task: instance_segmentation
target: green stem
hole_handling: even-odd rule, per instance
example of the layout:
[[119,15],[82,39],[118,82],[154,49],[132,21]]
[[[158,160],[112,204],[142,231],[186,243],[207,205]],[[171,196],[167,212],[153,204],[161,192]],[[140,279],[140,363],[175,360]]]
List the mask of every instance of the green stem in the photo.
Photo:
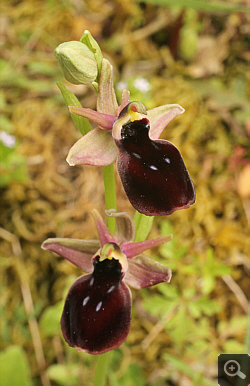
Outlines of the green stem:
[[107,375],[109,366],[113,352],[112,351],[108,351],[110,352],[107,352],[98,356],[97,359],[95,371],[94,381],[93,386],[105,386],[106,384]]
[[135,242],[143,241],[146,240],[147,237],[152,227],[154,218],[153,216],[147,216],[138,212],[136,212],[133,220],[136,228]]
[[[103,172],[103,177],[105,193],[105,202],[106,210],[111,209],[117,209],[116,200],[115,178],[114,171],[114,165],[112,164],[102,168]],[[112,351],[110,351],[105,353],[98,356],[97,359],[95,371],[94,382],[93,386],[105,386],[106,384],[108,370],[112,355]],[[115,227],[115,218],[107,217],[107,222],[108,228],[111,233],[114,233]]]
[[[103,176],[105,193],[105,201],[106,209],[117,209],[116,200],[115,178],[114,171],[114,164],[107,166],[102,168],[103,172]],[[109,351],[97,357],[94,380],[93,386],[105,386],[107,380],[108,370],[111,360],[113,351]],[[149,232],[152,226],[153,220],[154,218],[143,215],[137,212],[135,215],[134,219],[136,227],[136,241],[141,241],[146,239]],[[115,227],[115,219],[109,216],[107,219],[108,228],[112,234],[114,233]]]
[[[112,164],[102,168],[103,172],[103,176],[105,193],[105,200],[106,210],[111,209],[115,209],[115,211],[117,207],[116,200],[115,177],[114,170],[114,165]],[[115,226],[115,218],[113,217],[107,217],[107,222],[108,228],[112,234],[113,232],[114,234]]]

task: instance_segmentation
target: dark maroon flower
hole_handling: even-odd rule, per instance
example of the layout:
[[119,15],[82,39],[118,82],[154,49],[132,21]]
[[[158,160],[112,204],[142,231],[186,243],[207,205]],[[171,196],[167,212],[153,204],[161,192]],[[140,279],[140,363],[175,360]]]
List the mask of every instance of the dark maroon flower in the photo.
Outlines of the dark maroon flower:
[[89,165],[102,166],[111,165],[117,158],[118,166],[118,171],[124,188],[129,200],[136,210],[146,215],[167,215],[179,209],[187,208],[194,203],[195,199],[194,187],[180,153],[176,147],[168,141],[159,139],[161,134],[170,121],[185,111],[179,104],[165,105],[146,111],[145,106],[140,102],[130,102],[129,92],[124,90],[121,106],[117,106],[113,85],[111,65],[104,58],[98,87],[97,112],[87,108],[69,107],[71,113],[87,118],[98,126],[89,132],[73,145],[69,152],[67,160],[70,165]]
[[97,211],[93,212],[100,240],[56,239],[48,239],[43,243],[42,248],[53,251],[64,257],[88,273],[77,279],[71,287],[67,296],[61,320],[61,324],[63,335],[67,343],[79,351],[83,351],[93,354],[100,354],[118,347],[126,338],[129,332],[131,316],[131,293],[127,284],[136,289],[148,287],[163,282],[169,282],[171,277],[171,271],[166,267],[141,253],[150,248],[165,243],[171,239],[171,235],[141,242],[133,242],[135,232],[132,220],[126,213],[117,213],[113,210],[109,210],[107,215],[116,217],[116,230],[114,236],[109,232]]

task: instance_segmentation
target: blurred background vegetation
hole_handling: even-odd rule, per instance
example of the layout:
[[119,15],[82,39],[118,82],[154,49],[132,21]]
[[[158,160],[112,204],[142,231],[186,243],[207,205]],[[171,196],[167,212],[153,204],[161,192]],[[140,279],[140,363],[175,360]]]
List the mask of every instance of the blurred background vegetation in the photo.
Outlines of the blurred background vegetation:
[[[250,91],[247,43],[249,28],[246,1],[170,0],[137,1],[133,0],[2,0],[0,4],[0,217],[0,263],[1,269],[0,292],[0,386],[58,385],[65,386],[88,386],[92,384],[96,358],[87,354],[80,354],[66,345],[62,338],[59,322],[65,295],[72,281],[82,273],[69,263],[49,252],[41,251],[40,244],[49,237],[96,238],[94,223],[89,213],[95,207],[104,215],[104,193],[101,170],[94,167],[69,167],[65,160],[69,148],[80,136],[69,115],[56,84],[60,80],[77,95],[84,107],[95,108],[96,95],[89,86],[74,86],[64,81],[52,51],[63,41],[79,40],[85,29],[89,30],[102,48],[104,55],[113,64],[118,98],[124,86],[131,90],[131,100],[140,100],[149,108],[168,103],[178,103],[187,111],[169,125],[163,136],[179,148],[196,187],[197,201],[190,209],[176,212],[170,216],[156,219],[150,237],[172,232],[174,237],[172,242],[150,253],[173,270],[172,282],[133,293],[132,327],[127,341],[113,353],[108,386],[139,386],[211,386],[217,384],[217,356],[221,353],[245,353],[249,342],[247,291],[249,287],[249,248],[250,190],[249,142],[250,124],[248,100]],[[118,209],[134,214],[117,179]]]

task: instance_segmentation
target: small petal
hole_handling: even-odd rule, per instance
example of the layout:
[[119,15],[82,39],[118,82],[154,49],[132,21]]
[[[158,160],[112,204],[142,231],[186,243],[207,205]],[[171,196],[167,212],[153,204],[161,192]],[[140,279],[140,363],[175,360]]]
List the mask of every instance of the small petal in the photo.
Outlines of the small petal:
[[118,111],[117,115],[119,116],[120,113],[125,107],[126,106],[130,103],[130,92],[126,90],[124,90],[122,94],[122,102],[120,106],[118,107]]
[[133,222],[130,216],[125,212],[117,212],[113,209],[111,209],[106,211],[107,216],[115,217],[116,221],[115,231],[115,235],[119,243],[120,244],[134,240],[135,234],[135,227]]
[[147,112],[148,114],[147,118],[150,120],[150,124],[151,128],[150,127],[149,135],[150,139],[159,139],[160,136],[163,131],[170,122],[176,117],[181,114],[185,111],[180,105],[176,104],[169,104],[152,109]]
[[133,242],[123,243],[122,246],[122,251],[127,257],[129,259],[140,254],[145,251],[154,247],[159,246],[172,240],[172,234],[158,238],[150,240],[147,240],[139,242]]
[[131,294],[129,288],[123,283],[121,269],[118,261],[114,259],[100,262],[97,257],[95,264],[94,273],[80,277],[72,286],[69,291],[65,304],[61,320],[61,325],[64,337],[66,341],[71,347],[75,347],[79,351],[83,351],[92,354],[100,354],[112,350],[121,345],[126,338],[129,332],[131,317]]
[[72,106],[68,106],[71,113],[88,119],[92,122],[97,124],[101,129],[106,130],[111,130],[114,122],[116,118],[115,116],[97,112],[88,108],[84,108]]
[[195,196],[194,187],[179,151],[174,145],[167,141],[161,140],[152,141],[149,137],[149,123],[147,119],[141,119],[143,120],[131,122],[123,126],[121,133],[121,140],[115,142],[118,148],[119,152],[117,163],[118,171],[125,191],[133,207],[139,212],[149,216],[156,216],[168,215],[179,209],[188,208],[195,200]]
[[128,285],[136,289],[140,289],[144,288],[158,284],[162,282],[170,282],[172,274],[170,269],[145,255],[141,255],[133,259],[128,260],[129,267],[127,272],[125,276],[125,280]]
[[92,272],[93,268],[92,257],[97,251],[100,247],[100,240],[82,240],[78,239],[56,238],[49,238],[42,244],[42,248],[46,250],[50,250],[56,253],[65,258],[72,263],[86,272]]
[[114,243],[118,244],[118,241],[115,236],[112,235],[103,221],[102,218],[99,213],[95,208],[92,212],[95,222],[99,237],[101,245],[102,246],[103,246],[108,243]]
[[92,130],[75,143],[70,150],[68,155],[67,160],[70,166],[81,165],[106,166],[112,164],[115,160],[117,156],[117,150],[112,139],[111,133],[107,131],[104,131],[98,128]]
[[102,66],[99,83],[98,83],[97,106],[97,112],[103,113],[115,116],[117,115],[118,106],[114,89],[113,84],[113,68],[109,61],[103,58],[102,62]]

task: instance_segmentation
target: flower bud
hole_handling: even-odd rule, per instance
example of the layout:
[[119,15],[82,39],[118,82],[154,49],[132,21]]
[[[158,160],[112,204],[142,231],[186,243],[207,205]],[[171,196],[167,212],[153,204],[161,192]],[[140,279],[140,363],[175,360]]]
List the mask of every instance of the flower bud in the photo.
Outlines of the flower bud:
[[77,84],[89,84],[95,81],[97,77],[98,72],[97,68],[97,64],[93,52],[84,44],[78,41],[72,41],[60,44],[54,51],[55,56],[59,63],[61,69],[65,77],[70,83]]

